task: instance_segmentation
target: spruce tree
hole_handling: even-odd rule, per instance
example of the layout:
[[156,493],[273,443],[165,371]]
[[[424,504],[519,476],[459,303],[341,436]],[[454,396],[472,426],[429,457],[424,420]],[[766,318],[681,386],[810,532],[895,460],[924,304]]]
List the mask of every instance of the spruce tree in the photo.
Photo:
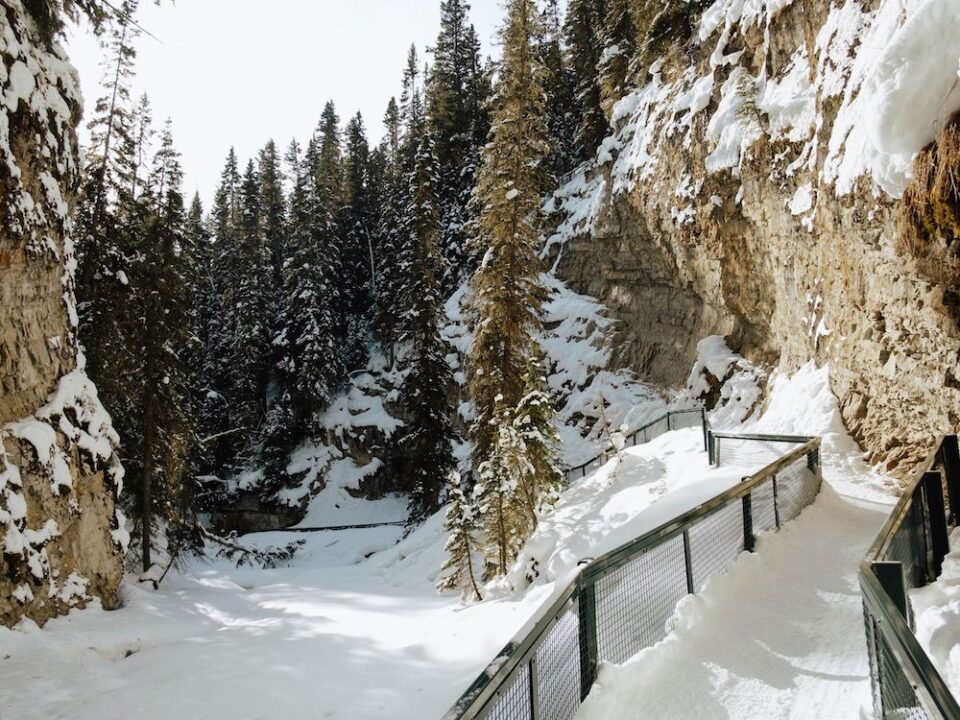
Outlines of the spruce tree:
[[293,147],[288,157],[293,187],[290,200],[289,258],[285,270],[285,312],[282,335],[277,341],[284,348],[282,370],[289,395],[290,412],[296,431],[302,433],[317,433],[322,429],[315,423],[347,375],[341,357],[341,342],[337,330],[337,311],[339,272],[339,249],[332,216],[326,204],[325,188],[318,186],[320,155],[318,141],[313,138],[302,160]]
[[266,251],[261,230],[260,190],[254,163],[251,159],[245,170],[239,192],[239,216],[234,247],[230,249],[230,277],[234,290],[229,316],[232,330],[229,373],[230,384],[228,397],[231,416],[236,427],[246,429],[245,435],[248,444],[260,424],[265,408],[267,345],[267,331],[265,317],[268,306],[265,290]]
[[384,158],[384,168],[381,199],[377,224],[378,243],[377,262],[377,280],[372,322],[376,338],[386,351],[391,365],[394,361],[398,330],[398,322],[404,307],[402,293],[404,279],[409,261],[409,241],[401,226],[409,189],[402,166],[401,153],[401,121],[399,109],[395,99],[391,99],[384,117],[385,135],[381,146]]
[[599,81],[601,93],[601,105],[608,123],[612,117],[614,104],[627,94],[630,78],[630,68],[637,51],[637,31],[631,13],[631,0],[608,0],[608,9],[603,38],[603,48],[599,69]]
[[448,572],[438,583],[438,589],[442,591],[458,590],[465,596],[470,596],[478,602],[483,599],[477,580],[477,574],[474,564],[474,554],[479,546],[477,535],[480,529],[475,507],[469,500],[463,486],[460,474],[454,471],[450,475],[447,482],[450,502],[447,511],[444,526],[449,535],[445,548],[448,557],[441,568],[441,572]]
[[608,131],[608,124],[603,112],[599,73],[603,50],[603,33],[607,17],[607,0],[570,0],[565,23],[565,32],[570,67],[574,77],[575,97],[579,118],[579,123],[575,140],[575,156],[578,161],[591,160]]
[[426,85],[426,105],[427,123],[435,139],[440,170],[441,246],[445,262],[444,283],[445,295],[453,290],[467,274],[466,227],[469,217],[468,208],[487,124],[485,104],[488,93],[480,62],[480,46],[475,29],[468,21],[469,4],[463,0],[444,0],[441,4],[441,27],[433,53],[434,60]]
[[477,193],[483,207],[478,226],[487,251],[472,281],[475,336],[469,363],[469,389],[477,417],[470,430],[474,444],[472,460],[479,473],[481,503],[491,545],[489,555],[493,572],[503,574],[532,527],[524,513],[517,478],[507,472],[515,411],[527,388],[526,377],[530,358],[536,354],[535,337],[540,328],[540,309],[546,294],[539,277],[540,210],[549,175],[545,166],[550,150],[544,112],[543,80],[547,74],[539,51],[543,30],[542,19],[533,0],[511,0],[502,39],[503,53],[493,105],[491,139],[484,151]]
[[374,290],[375,272],[374,238],[370,230],[374,222],[369,176],[370,152],[362,116],[358,112],[347,124],[345,134],[344,181],[344,207],[341,214],[340,225],[343,242],[346,327],[345,365],[350,371],[366,366],[369,340],[369,313]]
[[575,78],[564,51],[563,30],[561,22],[558,0],[547,0],[544,11],[544,25],[545,31],[541,48],[541,56],[548,73],[544,82],[546,115],[552,151],[548,163],[549,170],[557,180],[568,174],[575,166],[578,160],[575,151],[577,131],[579,120],[576,108]]
[[412,251],[403,294],[409,303],[400,319],[400,340],[402,347],[401,371],[404,379],[399,398],[405,424],[398,432],[396,439],[398,459],[397,473],[409,485],[411,518],[414,523],[439,509],[445,477],[456,466],[451,444],[455,436],[450,419],[451,408],[449,398],[453,383],[452,373],[446,358],[450,350],[440,334],[443,317],[443,300],[440,288],[441,260],[440,249],[439,169],[432,139],[429,133],[421,143],[411,183],[412,194],[406,216],[405,227]]

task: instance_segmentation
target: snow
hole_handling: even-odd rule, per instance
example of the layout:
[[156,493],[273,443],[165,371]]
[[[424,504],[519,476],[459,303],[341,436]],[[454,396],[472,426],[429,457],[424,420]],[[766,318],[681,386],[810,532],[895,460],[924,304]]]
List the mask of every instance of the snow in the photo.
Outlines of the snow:
[[942,573],[936,582],[910,592],[910,601],[913,611],[917,638],[953,694],[960,695],[960,581],[960,529],[954,529],[950,538],[951,551],[944,559]]

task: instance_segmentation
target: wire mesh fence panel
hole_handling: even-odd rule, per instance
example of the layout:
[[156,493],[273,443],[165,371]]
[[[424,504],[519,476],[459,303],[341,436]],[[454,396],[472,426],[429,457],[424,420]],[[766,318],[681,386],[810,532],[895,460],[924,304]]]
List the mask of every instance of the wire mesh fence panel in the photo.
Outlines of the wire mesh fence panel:
[[762,483],[750,492],[753,528],[754,535],[777,530],[777,512],[775,504],[774,481],[770,479]]
[[809,470],[805,459],[802,458],[782,470],[777,475],[777,504],[781,525],[794,519],[807,507],[813,502],[819,490],[819,480],[816,474]]
[[882,633],[879,629],[875,634],[878,659],[878,671],[880,682],[880,702],[883,720],[927,720],[932,718],[922,706],[912,684],[907,677]]
[[696,427],[701,429],[703,425],[702,412],[700,409],[689,411],[672,411],[670,418],[670,426],[672,430],[686,429]]
[[733,563],[744,548],[743,517],[741,502],[728,504],[691,527],[689,531],[692,573],[694,591],[699,592],[710,575],[716,572],[725,572]]
[[531,684],[529,664],[525,663],[521,669],[516,675],[505,692],[497,698],[483,717],[487,720],[534,720],[531,701]]
[[581,678],[579,634],[580,630],[577,604],[575,601],[572,608],[562,615],[544,638],[536,652],[537,674],[537,688],[539,703],[539,717],[554,720],[568,720],[574,717],[580,705],[580,682]]
[[601,578],[597,583],[598,656],[600,660],[619,664],[665,637],[668,631],[667,623],[673,615],[677,602],[687,594],[686,576],[682,536],[677,536],[645,551],[622,566]]
[[666,433],[669,429],[667,416],[658,419],[637,434],[636,438],[638,445],[641,441],[644,443],[649,442],[658,437]]
[[716,437],[716,465],[721,466],[733,466],[753,470],[757,470],[764,467],[797,447],[801,443],[782,441],[772,441],[738,438]]
[[901,562],[908,587],[912,589],[923,586],[926,582],[927,566],[927,535],[924,523],[923,511],[919,489],[914,494],[913,500],[901,525],[892,536],[886,554],[886,559]]

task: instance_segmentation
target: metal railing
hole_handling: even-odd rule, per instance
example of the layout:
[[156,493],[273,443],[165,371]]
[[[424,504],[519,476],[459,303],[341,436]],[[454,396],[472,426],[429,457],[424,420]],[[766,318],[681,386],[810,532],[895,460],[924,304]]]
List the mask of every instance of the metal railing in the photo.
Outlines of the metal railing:
[[[648,422],[644,425],[629,433],[626,437],[626,446],[634,446],[647,443],[668,432],[681,429],[700,426],[704,429],[706,444],[706,435],[708,428],[705,409],[699,409],[671,410]],[[617,453],[614,449],[607,449],[585,463],[564,470],[566,481],[569,482],[586,476],[590,470],[600,467]]]
[[908,487],[872,545],[859,569],[875,716],[879,719],[913,719],[960,720],[960,706],[917,639],[908,592],[936,580],[941,571],[943,558],[948,551],[948,527],[956,526],[960,509],[960,457],[956,435],[943,437]]
[[446,720],[570,720],[593,685],[600,662],[620,663],[666,637],[677,603],[688,594],[700,592],[710,575],[727,570],[743,551],[753,551],[757,534],[775,530],[799,515],[816,497],[821,485],[819,438],[806,438],[804,442],[730,489],[599,558],[582,561],[580,571],[551,604],[528,623],[500,653],[444,716]]

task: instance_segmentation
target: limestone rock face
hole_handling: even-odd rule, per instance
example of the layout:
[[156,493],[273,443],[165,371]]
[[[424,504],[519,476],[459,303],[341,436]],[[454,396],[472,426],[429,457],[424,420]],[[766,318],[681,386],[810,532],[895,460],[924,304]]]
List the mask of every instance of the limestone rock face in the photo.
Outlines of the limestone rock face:
[[73,290],[74,261],[69,222],[78,183],[78,154],[75,130],[81,111],[76,75],[60,47],[43,37],[20,0],[0,0],[0,551],[0,623],[11,625],[23,616],[41,622],[98,596],[106,607],[116,606],[126,537],[114,505],[123,475],[115,450],[117,439],[92,383],[84,375],[76,347]]
[[[619,364],[635,369],[646,379],[674,386],[682,384],[694,359],[699,338],[720,333],[743,356],[789,372],[809,361],[829,365],[845,422],[873,459],[904,476],[933,445],[937,435],[960,426],[960,341],[951,294],[925,280],[912,261],[898,250],[897,205],[910,158],[889,156],[862,126],[873,120],[863,109],[876,80],[871,66],[883,65],[882,48],[896,43],[906,21],[900,4],[878,0],[803,0],[765,4],[783,9],[755,10],[721,0],[702,17],[689,17],[691,36],[652,67],[646,85],[616,106],[614,135],[601,147],[598,163],[580,172],[557,196],[561,228],[546,247],[562,279],[605,302],[621,320]],[[960,47],[951,49],[955,73]]]

